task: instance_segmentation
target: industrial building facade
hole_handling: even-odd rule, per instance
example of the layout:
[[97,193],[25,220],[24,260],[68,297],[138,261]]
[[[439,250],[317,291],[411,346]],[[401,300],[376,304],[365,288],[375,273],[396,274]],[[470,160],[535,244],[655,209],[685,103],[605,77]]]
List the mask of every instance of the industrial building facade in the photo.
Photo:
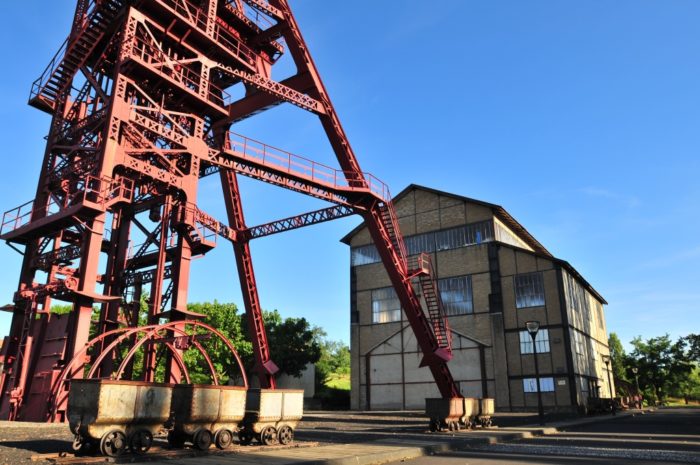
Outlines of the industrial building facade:
[[[448,364],[463,396],[494,397],[497,410],[523,411],[537,409],[537,389],[532,341],[525,329],[525,321],[538,320],[541,326],[536,340],[543,404],[547,410],[566,411],[583,410],[589,397],[610,397],[607,372],[602,356],[609,355],[603,305],[607,303],[569,263],[553,256],[500,206],[412,184],[394,198],[394,204],[409,255],[430,252],[437,273],[438,285],[452,333],[453,358]],[[351,409],[423,409],[426,397],[440,397],[429,370],[419,367],[422,356],[366,227],[362,224],[342,239],[351,249]]]

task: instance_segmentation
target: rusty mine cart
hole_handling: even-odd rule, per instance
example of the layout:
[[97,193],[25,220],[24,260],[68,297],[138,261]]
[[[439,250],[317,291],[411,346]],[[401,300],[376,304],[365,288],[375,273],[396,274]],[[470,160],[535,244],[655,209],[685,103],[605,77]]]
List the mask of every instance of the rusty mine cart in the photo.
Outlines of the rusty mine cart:
[[239,432],[240,443],[244,445],[250,444],[254,438],[262,444],[269,445],[276,443],[285,445],[291,443],[294,437],[294,431],[303,414],[303,390],[279,389],[250,389],[248,393],[246,410],[243,427]]
[[426,398],[426,414],[430,419],[429,428],[431,432],[444,431],[446,430],[451,431],[459,430],[463,428],[490,427],[492,423],[492,417],[495,411],[494,403],[494,399],[490,398],[479,399],[475,398],[453,398],[449,399],[437,398]]

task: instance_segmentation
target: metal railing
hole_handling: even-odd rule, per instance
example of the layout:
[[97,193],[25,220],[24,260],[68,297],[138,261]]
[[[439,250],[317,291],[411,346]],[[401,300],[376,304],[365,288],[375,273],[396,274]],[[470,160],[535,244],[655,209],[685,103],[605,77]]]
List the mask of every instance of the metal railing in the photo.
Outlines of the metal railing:
[[257,162],[277,170],[300,177],[308,179],[314,182],[336,190],[367,191],[384,201],[390,201],[391,196],[387,185],[370,173],[364,173],[348,172],[330,167],[325,165],[233,132],[228,132],[225,149],[234,152],[238,157]]
[[134,185],[132,180],[125,178],[119,178],[118,182],[108,177],[101,178],[93,176],[89,176],[76,183],[72,192],[66,192],[62,198],[49,194],[46,204],[36,206],[34,199],[4,213],[0,230],[0,235],[14,231],[28,224],[33,220],[51,216],[59,213],[73,206],[86,202],[93,203],[105,208],[112,203],[123,200],[127,201],[133,198]]

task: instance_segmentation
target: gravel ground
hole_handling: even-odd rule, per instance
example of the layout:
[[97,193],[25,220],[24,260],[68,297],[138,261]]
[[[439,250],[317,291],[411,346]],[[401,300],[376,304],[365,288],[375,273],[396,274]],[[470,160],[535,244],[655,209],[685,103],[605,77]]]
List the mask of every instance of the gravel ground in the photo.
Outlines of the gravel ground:
[[640,461],[654,461],[688,463],[700,463],[700,457],[697,453],[684,451],[673,451],[653,449],[628,449],[597,447],[565,446],[547,446],[532,444],[496,444],[487,446],[472,446],[469,450],[506,453],[520,453],[539,456],[597,457],[616,459],[624,459]]
[[[295,443],[300,445],[342,443],[366,440],[372,437],[382,437],[387,434],[393,435],[408,431],[421,434],[426,430],[427,421],[419,412],[399,415],[395,413],[350,414],[345,412],[308,412],[298,426]],[[73,437],[66,424],[25,423],[17,422],[0,422],[0,464],[4,465],[39,464],[51,462],[44,460],[32,461],[32,456],[65,452],[70,453]],[[163,439],[157,438],[153,447],[167,447]],[[232,452],[236,451],[239,447],[233,447]],[[249,446],[242,449],[251,450]]]
[[[341,443],[349,443],[397,437],[424,440],[431,437],[427,430],[428,422],[422,411],[399,412],[348,412],[308,411],[298,426],[296,432],[296,443],[303,445],[310,442],[322,444]],[[71,452],[71,445],[73,438],[66,424],[0,422],[0,465],[10,465],[50,463],[45,461],[32,461],[31,456],[43,454],[55,454],[61,452]],[[494,420],[495,425],[510,426],[532,423],[535,418],[532,414],[498,414]],[[161,440],[160,445],[166,445]]]

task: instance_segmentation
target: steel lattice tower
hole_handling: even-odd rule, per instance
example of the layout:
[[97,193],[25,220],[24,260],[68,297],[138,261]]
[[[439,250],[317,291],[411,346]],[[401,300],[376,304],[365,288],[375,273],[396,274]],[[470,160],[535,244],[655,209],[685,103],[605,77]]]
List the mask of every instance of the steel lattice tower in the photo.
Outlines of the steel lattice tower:
[[[443,397],[460,397],[446,363],[451,357],[450,334],[428,255],[408,258],[387,187],[380,181],[362,172],[286,0],[131,0],[78,0],[71,33],[39,79],[33,85],[29,104],[53,115],[35,199],[4,214],[0,238],[25,249],[18,289],[13,298],[11,331],[3,346],[6,370],[1,379],[0,419],[63,420],[68,379],[84,376],[82,370],[63,370],[78,355],[82,367],[91,361],[81,351],[92,334],[102,335],[102,350],[110,344],[110,331],[138,324],[192,320],[201,317],[186,310],[190,259],[209,252],[219,237],[232,242],[254,347],[256,371],[262,387],[274,387],[277,368],[270,356],[249,247],[251,239],[353,214],[363,215],[402,305]],[[280,103],[290,103],[318,116],[340,166],[336,170],[231,132],[232,125]],[[246,226],[237,180],[239,174],[330,202],[331,207],[255,227]],[[228,216],[228,225],[197,209],[198,179],[212,175],[219,175]],[[180,382],[180,370],[171,356],[160,362],[154,350],[146,350],[141,378],[153,382],[157,362],[165,364],[165,381]],[[287,49],[296,65],[296,73],[280,82],[271,80],[271,69]],[[49,310],[53,299],[71,302],[73,310],[66,316],[52,315]],[[109,377],[114,370],[116,353],[99,367],[99,377]],[[150,295],[147,315],[140,314],[139,303],[144,292]],[[245,96],[234,101],[229,92],[235,85],[245,88]],[[134,230],[146,238],[141,246],[131,247]],[[415,281],[420,282],[423,305],[413,285]]]

